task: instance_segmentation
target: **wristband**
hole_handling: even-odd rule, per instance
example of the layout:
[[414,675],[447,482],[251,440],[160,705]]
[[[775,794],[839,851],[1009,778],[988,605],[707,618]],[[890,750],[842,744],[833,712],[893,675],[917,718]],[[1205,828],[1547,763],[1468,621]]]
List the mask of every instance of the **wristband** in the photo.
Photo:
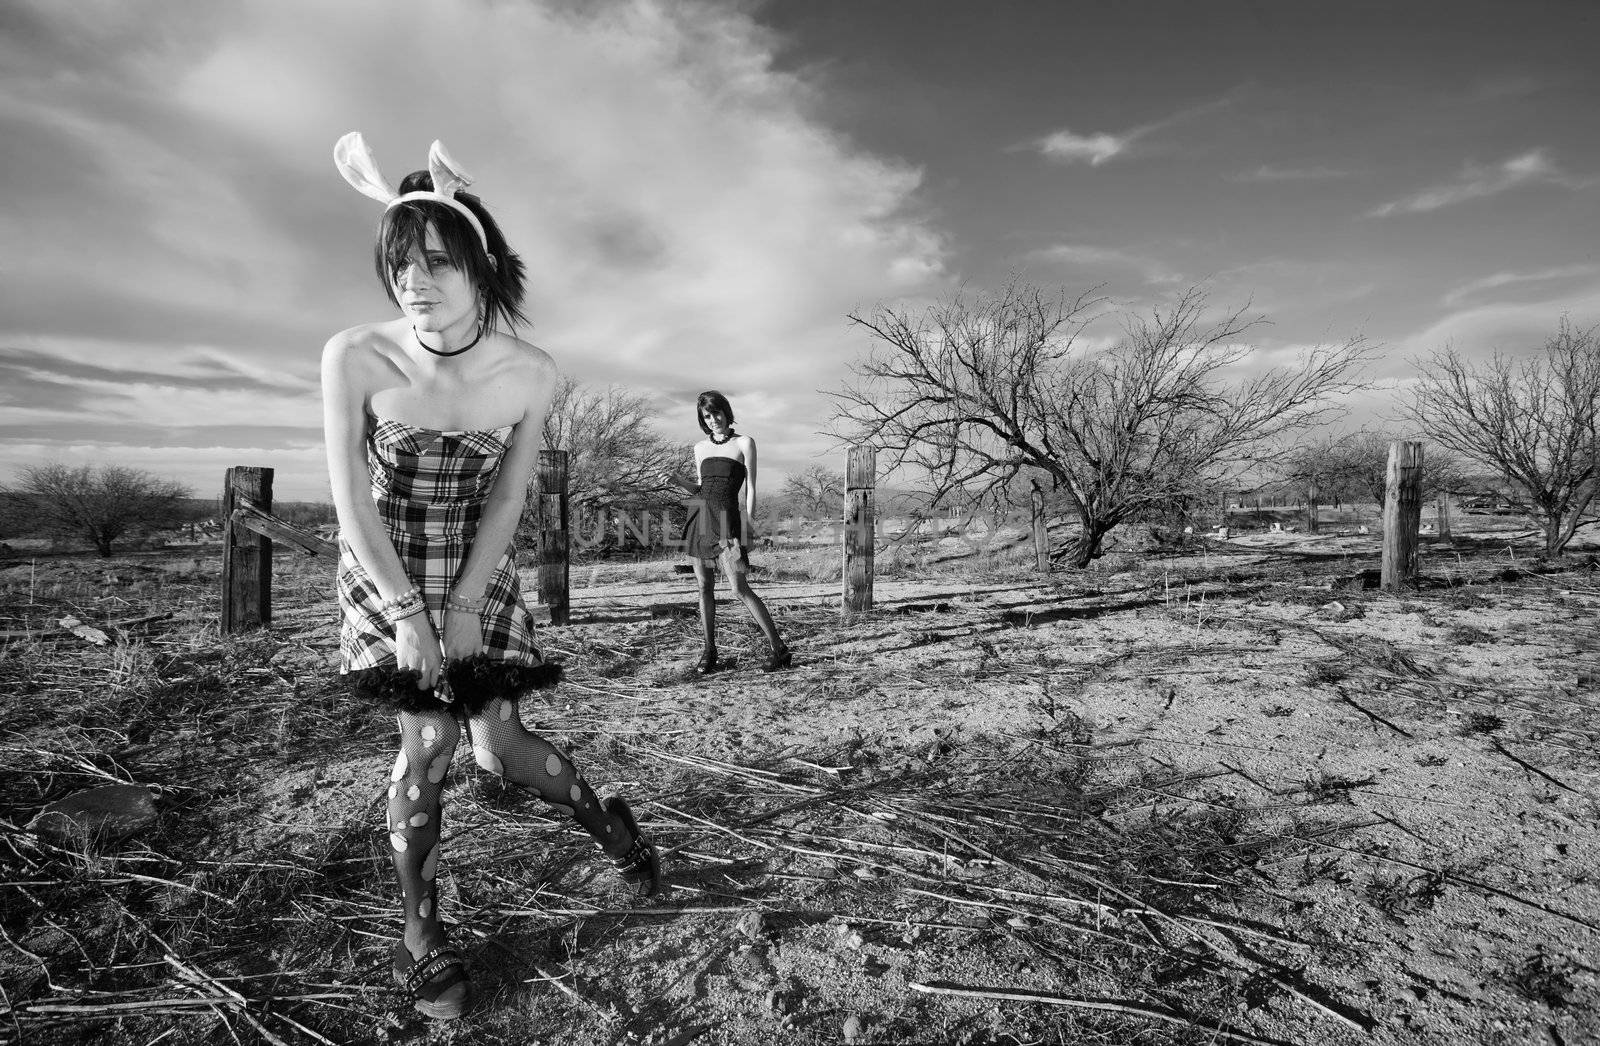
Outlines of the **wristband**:
[[472,600],[466,599],[452,592],[446,599],[446,609],[462,613],[481,614],[487,604],[487,596]]

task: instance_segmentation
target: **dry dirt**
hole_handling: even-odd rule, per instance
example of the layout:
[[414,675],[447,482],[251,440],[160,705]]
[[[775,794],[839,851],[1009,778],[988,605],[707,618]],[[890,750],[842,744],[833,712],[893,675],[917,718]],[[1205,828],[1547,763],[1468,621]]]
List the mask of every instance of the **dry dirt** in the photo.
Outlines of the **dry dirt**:
[[[525,720],[569,747],[601,792],[624,792],[667,854],[668,893],[635,904],[595,862],[580,837],[458,756],[446,810],[445,903],[474,969],[477,1004],[464,1020],[436,1026],[411,1012],[385,979],[393,919],[378,801],[392,759],[386,725],[358,717],[326,683],[334,633],[321,569],[286,563],[274,629],[232,644],[164,622],[133,626],[104,649],[61,635],[12,642],[0,657],[12,774],[34,775],[3,793],[8,847],[27,874],[6,902],[5,1025],[40,1042],[544,1042],[568,1044],[909,1043],[1580,1043],[1600,1041],[1600,891],[1594,708],[1600,671],[1600,574],[1581,540],[1560,565],[1531,563],[1506,528],[1424,547],[1425,585],[1396,598],[1362,586],[1378,550],[1373,536],[1261,534],[1185,548],[1114,551],[1090,571],[1040,576],[999,555],[978,571],[930,555],[878,584],[872,613],[846,621],[813,553],[755,555],[758,585],[797,653],[793,671],[762,675],[763,647],[736,601],[720,604],[725,672],[699,679],[690,581],[665,560],[574,569],[574,623],[542,633],[570,678],[552,701],[526,705]],[[176,621],[204,622],[208,563],[160,557],[132,563],[92,601],[81,584],[100,564],[15,563],[0,570],[10,630],[71,610],[90,625],[130,618],[195,583]],[[106,779],[138,781],[157,791],[164,825],[118,854],[55,855],[18,830],[43,802]],[[137,706],[156,726],[124,722],[53,745],[49,720],[23,707],[121,672],[153,676]]]

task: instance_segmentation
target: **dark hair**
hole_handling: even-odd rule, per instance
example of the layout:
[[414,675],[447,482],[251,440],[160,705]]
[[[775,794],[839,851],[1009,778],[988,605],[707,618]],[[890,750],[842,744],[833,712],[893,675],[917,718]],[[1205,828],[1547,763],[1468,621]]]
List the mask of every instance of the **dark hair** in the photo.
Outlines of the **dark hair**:
[[[522,310],[525,264],[511,251],[500,228],[479,199],[471,193],[459,190],[454,198],[470,210],[483,226],[489,254],[466,218],[449,205],[429,200],[408,201],[387,209],[381,221],[374,253],[376,272],[391,302],[399,305],[394,286],[395,275],[406,265],[413,252],[424,249],[428,225],[433,225],[452,264],[464,271],[483,295],[485,306],[484,326],[489,329],[512,328],[528,322]],[[431,174],[418,170],[405,177],[398,192],[433,191]]]
[[734,420],[734,414],[728,399],[718,390],[708,390],[699,395],[696,402],[696,412],[697,422],[702,431],[710,436],[710,429],[705,421],[704,414],[709,410],[717,411],[725,416],[730,427]]

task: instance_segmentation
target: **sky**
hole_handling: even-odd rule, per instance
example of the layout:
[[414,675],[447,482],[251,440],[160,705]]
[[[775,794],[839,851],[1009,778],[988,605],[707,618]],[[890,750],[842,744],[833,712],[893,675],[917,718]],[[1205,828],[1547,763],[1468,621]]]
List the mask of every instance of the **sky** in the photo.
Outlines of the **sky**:
[[529,268],[528,337],[583,383],[620,386],[653,402],[664,437],[694,440],[693,396],[718,387],[760,445],[763,488],[816,463],[842,469],[843,452],[824,435],[834,390],[871,345],[849,315],[994,287],[1009,278],[1109,295],[1120,310],[1148,310],[1197,285],[1217,307],[1248,305],[1269,322],[1251,333],[1262,364],[1290,362],[1304,347],[1362,336],[1375,348],[1374,391],[1352,403],[1352,425],[1381,417],[1415,374],[1413,360],[1448,346],[1470,356],[1534,354],[1564,314],[1581,326],[1600,322],[1600,68],[1600,4],[1579,1],[1084,0],[777,0],[754,2],[463,0],[11,0],[0,9],[0,485],[26,465],[108,463],[142,468],[211,496],[230,464],[274,467],[278,499],[327,500],[317,375],[320,346],[337,330],[394,315],[369,262],[378,206],[345,186],[330,162],[334,140],[359,128],[392,182],[420,166],[436,137],[466,169]]

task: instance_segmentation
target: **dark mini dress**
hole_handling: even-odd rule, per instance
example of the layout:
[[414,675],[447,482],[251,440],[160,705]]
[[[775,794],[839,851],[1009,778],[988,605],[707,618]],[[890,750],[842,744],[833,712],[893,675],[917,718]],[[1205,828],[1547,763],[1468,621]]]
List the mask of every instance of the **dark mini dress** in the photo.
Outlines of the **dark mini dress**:
[[[372,495],[382,522],[412,584],[419,590],[436,629],[442,628],[445,601],[462,569],[513,430],[509,428],[444,432],[369,416],[366,447]],[[485,649],[477,657],[445,666],[444,685],[431,692],[416,689],[416,673],[397,671],[394,627],[382,614],[383,597],[342,536],[336,586],[341,610],[340,672],[358,695],[391,709],[475,714],[496,697],[514,698],[531,689],[553,686],[560,678],[560,666],[546,662],[534,642],[533,624],[521,594],[512,547],[508,542],[483,593],[487,602],[481,616]]]
[[703,460],[700,467],[701,485],[697,494],[687,502],[689,510],[683,536],[687,556],[694,559],[714,562],[735,551],[737,555],[726,561],[730,570],[748,571],[748,549],[744,546],[740,496],[747,469],[742,461],[714,455]]

